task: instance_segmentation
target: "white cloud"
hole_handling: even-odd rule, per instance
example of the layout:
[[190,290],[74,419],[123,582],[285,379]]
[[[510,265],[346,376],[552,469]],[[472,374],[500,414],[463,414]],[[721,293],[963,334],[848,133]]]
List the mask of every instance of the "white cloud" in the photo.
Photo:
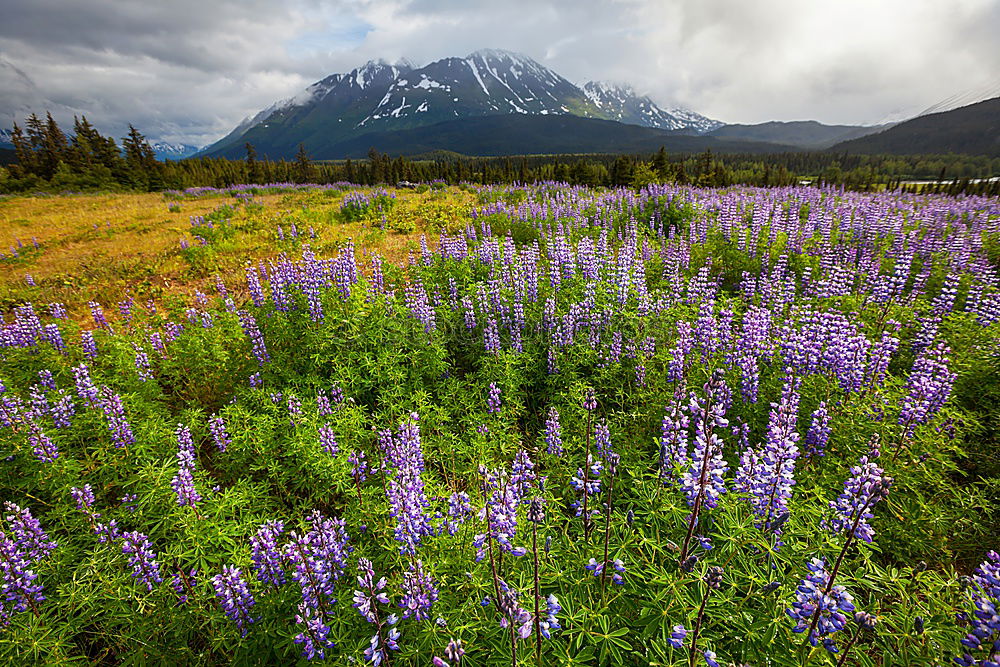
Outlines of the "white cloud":
[[244,117],[332,72],[348,70],[368,59],[410,57],[419,64],[492,46],[524,52],[577,83],[596,78],[630,83],[664,105],[678,104],[731,123],[813,118],[828,123],[872,123],[892,113],[915,112],[952,95],[996,83],[1000,62],[994,36],[1000,33],[1000,1],[961,0],[945,3],[923,0],[841,0],[836,3],[805,3],[800,0],[763,0],[751,3],[732,0],[556,0],[456,1],[305,0],[279,5],[264,0],[144,3],[127,0],[7,0],[0,28],[0,123],[44,104],[61,116],[83,113],[102,129],[119,135],[130,121],[151,137],[202,144],[220,137]]

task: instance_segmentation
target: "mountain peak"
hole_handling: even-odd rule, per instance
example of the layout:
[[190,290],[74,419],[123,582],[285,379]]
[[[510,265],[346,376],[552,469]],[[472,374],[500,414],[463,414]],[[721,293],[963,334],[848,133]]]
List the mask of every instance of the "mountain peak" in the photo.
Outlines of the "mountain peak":
[[524,54],[502,49],[486,48],[474,51],[464,58],[448,57],[417,68],[404,60],[391,64],[383,59],[372,60],[346,73],[332,75],[309,86],[303,93],[269,108],[245,122],[207,151],[211,154],[240,153],[245,142],[255,143],[262,155],[283,155],[302,142],[308,147],[356,138],[364,133],[404,130],[460,119],[502,115],[578,116],[646,127],[702,133],[720,124],[691,112],[661,109],[646,96],[639,97],[629,85],[591,82],[585,90]]
[[602,81],[588,81],[583,87],[584,91],[590,99],[596,103],[606,97],[613,96],[622,98],[629,97],[637,97],[635,90],[628,84]]
[[467,55],[466,59],[480,58],[485,59],[494,59],[501,60],[505,59],[512,60],[516,62],[535,62],[532,58],[520,53],[502,49],[490,48],[484,48],[475,51]]

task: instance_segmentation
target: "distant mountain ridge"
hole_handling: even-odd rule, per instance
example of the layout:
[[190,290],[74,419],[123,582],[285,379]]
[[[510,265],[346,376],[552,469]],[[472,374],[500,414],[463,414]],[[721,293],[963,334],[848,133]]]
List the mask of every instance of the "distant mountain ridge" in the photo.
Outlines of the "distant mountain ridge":
[[710,131],[706,135],[727,139],[779,143],[809,149],[825,149],[839,142],[879,132],[888,128],[891,124],[876,126],[827,125],[814,121],[772,121],[753,125],[727,124]]
[[186,144],[158,141],[156,142],[151,142],[150,145],[158,159],[162,160],[166,159],[177,160],[192,156],[201,150],[200,147]]
[[[162,160],[168,159],[175,160],[180,160],[198,153],[201,147],[185,144],[160,141],[154,141],[149,143],[157,159]],[[13,151],[12,129],[0,128],[0,149]]]
[[245,143],[252,143],[260,156],[291,158],[300,142],[314,158],[335,158],[332,147],[368,134],[426,127],[450,120],[499,115],[568,115],[698,134],[719,127],[721,123],[684,109],[664,109],[627,87],[591,82],[580,88],[557,73],[526,56],[502,50],[484,49],[462,58],[444,58],[417,69],[407,62],[371,61],[347,73],[333,74],[315,83],[295,97],[276,103],[245,120],[224,138],[203,150],[202,155],[238,158],[245,154]]
[[834,145],[830,150],[850,153],[873,154],[897,154],[901,155],[959,153],[1000,157],[1000,96],[948,111],[923,115],[898,124],[881,132]]
[[345,158],[364,158],[371,147],[390,155],[416,156],[442,151],[473,156],[488,156],[611,153],[652,153],[662,147],[671,152],[696,153],[710,150],[716,153],[759,153],[797,151],[797,147],[778,144],[729,140],[591,118],[583,118],[568,114],[535,115],[506,114],[455,119],[428,126],[368,133],[329,146],[330,153]]

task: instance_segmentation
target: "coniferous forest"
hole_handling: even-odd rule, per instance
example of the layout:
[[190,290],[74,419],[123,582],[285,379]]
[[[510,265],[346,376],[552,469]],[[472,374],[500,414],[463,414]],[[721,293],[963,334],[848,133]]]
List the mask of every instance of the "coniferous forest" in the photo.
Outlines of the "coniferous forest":
[[[447,152],[413,157],[391,157],[372,149],[365,160],[313,161],[302,144],[294,161],[258,159],[253,145],[246,144],[246,159],[200,158],[160,162],[143,135],[132,126],[119,145],[114,138],[103,136],[83,117],[74,121],[73,134],[66,135],[49,113],[44,119],[32,114],[22,127],[16,124],[12,137],[14,162],[0,169],[0,192],[75,191],[118,189],[148,191],[206,186],[220,188],[245,183],[326,183],[347,182],[362,185],[441,181],[449,183],[501,184],[549,182],[608,187],[672,183],[705,187],[722,187],[736,184],[766,187],[785,187],[803,182],[818,186],[828,185],[857,191],[892,190],[988,195],[1000,193],[1000,180],[985,180],[1000,175],[1000,158],[966,155],[879,156],[810,151],[767,154],[668,154],[663,150],[647,155],[539,155],[507,157],[469,157]],[[911,180],[931,182],[906,185]]]

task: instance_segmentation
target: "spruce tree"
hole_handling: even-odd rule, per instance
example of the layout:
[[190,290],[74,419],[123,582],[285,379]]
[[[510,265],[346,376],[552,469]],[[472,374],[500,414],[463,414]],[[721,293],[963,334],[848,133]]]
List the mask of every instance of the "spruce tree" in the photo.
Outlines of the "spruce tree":
[[257,183],[258,179],[257,154],[255,148],[251,142],[245,142],[246,155],[245,162],[247,167],[248,177],[248,182]]
[[309,181],[312,171],[312,164],[309,156],[304,146],[304,143],[300,143],[295,158],[296,170],[298,182],[304,183]]

